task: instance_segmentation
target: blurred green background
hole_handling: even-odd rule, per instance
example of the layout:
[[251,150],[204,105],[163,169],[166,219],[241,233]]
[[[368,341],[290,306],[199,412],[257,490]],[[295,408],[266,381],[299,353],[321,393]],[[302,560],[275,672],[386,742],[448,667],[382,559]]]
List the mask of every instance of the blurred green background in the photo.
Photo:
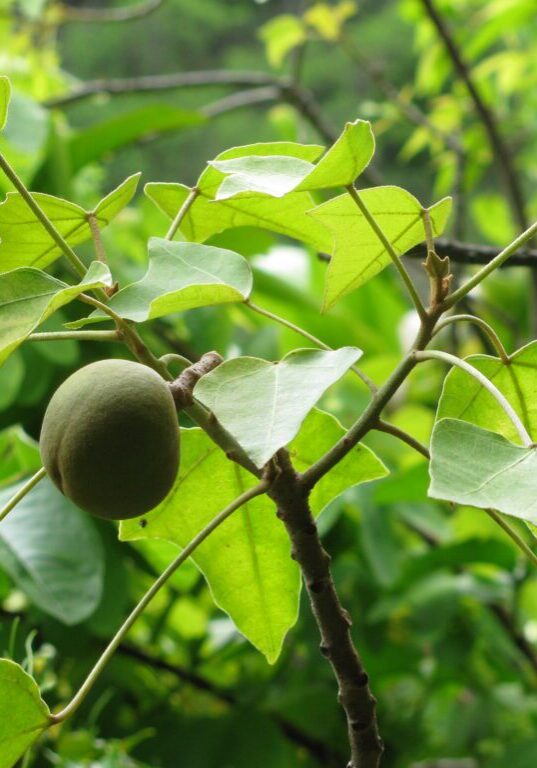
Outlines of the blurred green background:
[[[143,181],[195,182],[207,162],[229,146],[278,140],[324,143],[355,117],[372,120],[378,147],[368,184],[400,184],[428,204],[449,193],[456,199],[448,238],[494,246],[505,245],[537,210],[537,18],[534,0],[440,0],[435,4],[463,55],[476,88],[494,115],[524,198],[525,212],[514,210],[486,130],[420,0],[363,0],[359,3],[232,0],[166,0],[150,14],[122,22],[84,18],[85,8],[109,12],[126,4],[0,0],[0,73],[10,76],[15,90],[9,121],[0,146],[31,188],[91,206],[132,172],[143,171]],[[389,436],[376,433],[367,439],[393,472],[389,479],[344,494],[322,517],[321,528],[344,604],[354,618],[354,633],[378,700],[386,768],[532,768],[537,762],[537,580],[509,542],[481,511],[451,508],[426,499],[427,465],[421,457]],[[140,621],[76,719],[38,744],[25,767],[274,768],[344,766],[347,754],[345,729],[331,672],[319,653],[317,631],[305,601],[278,663],[271,668],[215,606],[204,581],[193,565],[186,566]],[[90,562],[104,569],[104,590],[91,617],[70,627],[50,607],[51,598],[19,561],[25,542],[0,538],[0,642],[6,653],[31,665],[50,702],[64,700],[82,679],[105,642],[175,550],[166,543],[118,544],[113,526],[89,522]],[[297,243],[260,230],[237,229],[211,239],[250,258],[255,270],[255,300],[335,346],[356,345],[364,350],[363,369],[379,384],[386,378],[411,338],[416,318],[390,269],[323,316],[319,313],[326,262]],[[69,341],[23,346],[0,370],[0,482],[7,486],[36,466],[35,445],[44,409],[55,387],[82,363],[123,352],[121,348]],[[274,360],[301,344],[300,338],[232,307],[201,309],[153,323],[145,335],[157,354],[175,351],[194,357],[214,348],[227,357],[246,353]],[[278,91],[257,102],[257,86],[214,85],[113,94],[104,91],[70,101],[85,82],[201,71],[261,73],[299,83],[323,126]],[[535,316],[529,269],[512,266],[495,275],[467,306],[494,324],[509,352],[533,339]],[[166,233],[167,218],[142,193],[103,235],[110,262],[121,284],[144,273],[147,237]],[[417,371],[390,407],[389,420],[427,442],[444,372],[430,364]],[[367,392],[357,381],[345,379],[322,402],[348,426],[366,404]],[[490,351],[481,336],[465,326],[442,337],[441,346],[460,355]],[[45,327],[54,330],[81,311],[71,304]],[[408,265],[420,284],[426,284],[418,259],[410,257]],[[252,103],[234,104],[235,95],[246,91]],[[469,267],[454,263],[456,279]],[[57,261],[54,274],[70,277]],[[0,191],[9,192],[8,181],[0,178]],[[90,245],[79,251],[89,261]],[[58,543],[63,532],[49,532]]]

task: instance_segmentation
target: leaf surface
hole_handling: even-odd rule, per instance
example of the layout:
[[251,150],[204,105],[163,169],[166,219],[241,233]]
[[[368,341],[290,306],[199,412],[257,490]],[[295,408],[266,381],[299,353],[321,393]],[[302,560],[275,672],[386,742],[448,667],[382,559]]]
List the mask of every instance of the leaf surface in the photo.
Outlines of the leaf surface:
[[50,711],[41,697],[39,689],[34,679],[25,672],[22,667],[8,659],[0,659],[0,768],[12,768],[41,733],[50,726]]
[[[355,290],[377,274],[390,264],[391,258],[366,219],[348,194],[344,194],[318,206],[309,212],[312,217],[326,226],[333,233],[333,245],[329,250],[333,254],[327,270],[323,308],[325,311],[334,305],[339,299]],[[360,190],[359,195],[399,256],[425,239],[421,205],[415,197],[405,190],[394,186],[385,186]],[[431,207],[429,211],[435,237],[443,232],[451,207],[451,199],[445,198]]]
[[8,112],[9,103],[11,95],[11,88],[9,79],[5,76],[0,76],[0,130],[2,130],[6,124]]
[[431,445],[430,484],[429,497],[485,509],[491,508],[537,525],[537,449],[533,447],[522,447],[507,440],[501,435],[466,422],[454,419],[441,419],[434,427]]
[[[90,518],[59,492],[46,477],[34,487],[0,525],[0,568],[6,571],[19,587],[39,608],[67,625],[77,624],[89,617],[100,603],[103,585],[104,559],[101,541]],[[2,488],[0,492],[0,508],[15,494],[22,484]]]
[[[235,513],[196,550],[192,559],[206,577],[216,603],[229,614],[240,632],[273,663],[277,659],[286,634],[297,620],[300,589],[299,569],[289,554],[289,540],[273,504],[266,496],[256,498]],[[215,515],[245,490],[257,482],[254,477],[227,459],[201,429],[182,430],[182,463],[175,487],[163,503],[143,518],[144,526],[139,519],[121,522],[120,537],[124,540],[160,538],[184,547]],[[358,444],[339,465],[316,486],[311,495],[312,510],[317,515],[337,496],[352,485],[376,479],[386,474],[385,466],[367,447]],[[344,430],[331,415],[313,410],[289,448],[298,471],[307,468],[341,437]]]
[[252,357],[240,357],[227,361],[200,379],[194,390],[195,397],[214,413],[221,424],[237,441],[256,465],[261,467],[281,448],[286,445],[295,437],[304,419],[328,387],[337,381],[361,355],[361,351],[354,347],[345,347],[334,351],[301,349],[292,351],[281,362],[275,363]]
[[0,364],[19,346],[24,342],[33,331],[57,310],[88,290],[105,287],[111,284],[112,280],[108,267],[101,262],[93,262],[82,281],[76,285],[71,286],[37,269],[29,267],[22,267],[0,275]]

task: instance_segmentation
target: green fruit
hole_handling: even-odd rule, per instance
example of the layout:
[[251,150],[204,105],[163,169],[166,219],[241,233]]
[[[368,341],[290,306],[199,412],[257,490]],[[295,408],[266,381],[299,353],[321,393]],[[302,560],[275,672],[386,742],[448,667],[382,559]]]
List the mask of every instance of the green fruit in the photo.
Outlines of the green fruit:
[[40,450],[45,469],[59,489],[78,506],[96,516],[108,519],[129,519],[145,514],[163,500],[174,484],[179,466],[179,430],[175,405],[167,384],[156,372],[141,364],[124,360],[105,360],[83,367],[66,380],[54,394],[45,413],[40,440]]

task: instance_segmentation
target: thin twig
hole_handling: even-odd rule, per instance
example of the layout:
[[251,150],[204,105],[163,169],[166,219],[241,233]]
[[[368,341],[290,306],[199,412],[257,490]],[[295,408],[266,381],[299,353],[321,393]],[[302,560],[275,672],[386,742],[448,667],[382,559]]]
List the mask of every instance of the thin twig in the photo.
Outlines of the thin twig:
[[208,536],[230,517],[234,512],[254,498],[265,493],[268,488],[267,480],[261,480],[257,485],[242,494],[230,504],[196,535],[180,554],[165,570],[149,589],[127,618],[107,647],[82,685],[69,704],[59,712],[51,716],[51,722],[55,724],[63,722],[73,715],[83,703],[97,680],[130,629],[149,604],[177,570],[205,540]]
[[475,378],[496,400],[511,421],[524,445],[529,446],[533,445],[532,439],[518,415],[501,391],[480,371],[466,361],[459,358],[449,353],[437,350],[426,350],[413,353],[415,359],[419,362],[430,360],[437,360],[459,368]]
[[427,459],[430,460],[430,453],[428,448],[410,434],[396,426],[388,422],[381,420],[380,419],[373,429],[391,435],[408,445]]
[[78,8],[65,5],[61,5],[59,9],[60,13],[60,19],[61,23],[76,22],[114,23],[119,22],[121,23],[146,17],[158,10],[167,0],[146,0],[143,2],[129,6],[108,9],[104,8]]
[[[304,329],[288,320],[269,311],[255,304],[247,299],[244,303],[246,307],[260,315],[265,317],[284,326],[305,338],[311,342],[316,346],[329,351],[333,351],[333,348],[326,344]],[[354,365],[349,369],[354,372],[373,394],[379,389],[370,378],[357,366]]]
[[33,342],[41,342],[70,340],[75,341],[102,341],[107,342],[120,340],[122,337],[118,331],[82,331],[37,332],[30,335],[27,340]]
[[537,567],[537,555],[527,544],[514,528],[506,521],[504,517],[495,510],[491,509],[486,509],[487,514],[502,528],[533,565]]
[[21,487],[0,511],[0,521],[1,523],[17,505],[46,475],[46,471],[44,467],[42,467]]

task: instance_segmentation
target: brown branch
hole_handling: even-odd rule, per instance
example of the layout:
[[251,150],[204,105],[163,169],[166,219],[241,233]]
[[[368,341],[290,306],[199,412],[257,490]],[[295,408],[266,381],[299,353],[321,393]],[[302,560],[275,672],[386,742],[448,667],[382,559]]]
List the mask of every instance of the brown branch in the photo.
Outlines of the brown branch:
[[193,392],[195,386],[201,377],[213,370],[221,364],[223,360],[219,353],[213,351],[204,354],[200,360],[183,370],[177,378],[169,383],[169,388],[174,399],[177,410],[182,410],[193,405],[194,401]]
[[521,229],[527,229],[528,224],[525,209],[524,195],[508,148],[504,142],[494,112],[484,101],[473,79],[469,66],[465,60],[445,21],[432,0],[421,0],[428,15],[443,42],[455,69],[457,73],[465,85],[486,132],[493,155],[508,192],[514,217]]
[[263,87],[258,87],[237,92],[216,101],[204,107],[200,110],[206,117],[215,117],[221,114],[237,109],[278,100],[279,96],[279,89],[274,86],[267,86]]
[[351,619],[340,602],[331,573],[330,564],[331,558],[323,548],[313,516],[308,503],[308,493],[292,465],[286,449],[277,454],[277,471],[268,493],[278,507],[278,516],[284,523],[292,544],[292,557],[300,567],[312,608],[321,636],[321,652],[329,661],[339,685],[339,701],[346,714],[351,752],[351,759],[347,768],[378,768],[383,750],[383,745],[379,735],[376,714],[376,703],[369,686],[369,679],[351,636]]
[[143,18],[153,13],[165,4],[165,0],[148,0],[134,5],[109,9],[91,8],[77,8],[65,5],[60,5],[60,19],[61,23],[77,22],[90,22],[105,23],[126,22]]
[[[492,261],[501,251],[499,247],[475,244],[444,238],[436,238],[435,244],[438,254],[443,257],[448,256],[453,263],[472,265],[485,265]],[[512,266],[537,266],[537,250],[521,250],[515,253],[504,263],[500,267],[500,269]],[[427,255],[427,247],[423,242],[409,251],[403,256],[412,258],[425,259]],[[319,257],[322,261],[330,261],[330,255],[320,252]]]
[[199,71],[173,73],[129,78],[99,79],[85,82],[71,91],[43,102],[43,106],[50,108],[64,107],[99,94],[116,95],[174,90],[179,88],[220,86],[239,87],[278,86],[278,81],[270,73],[250,71],[199,70]]

